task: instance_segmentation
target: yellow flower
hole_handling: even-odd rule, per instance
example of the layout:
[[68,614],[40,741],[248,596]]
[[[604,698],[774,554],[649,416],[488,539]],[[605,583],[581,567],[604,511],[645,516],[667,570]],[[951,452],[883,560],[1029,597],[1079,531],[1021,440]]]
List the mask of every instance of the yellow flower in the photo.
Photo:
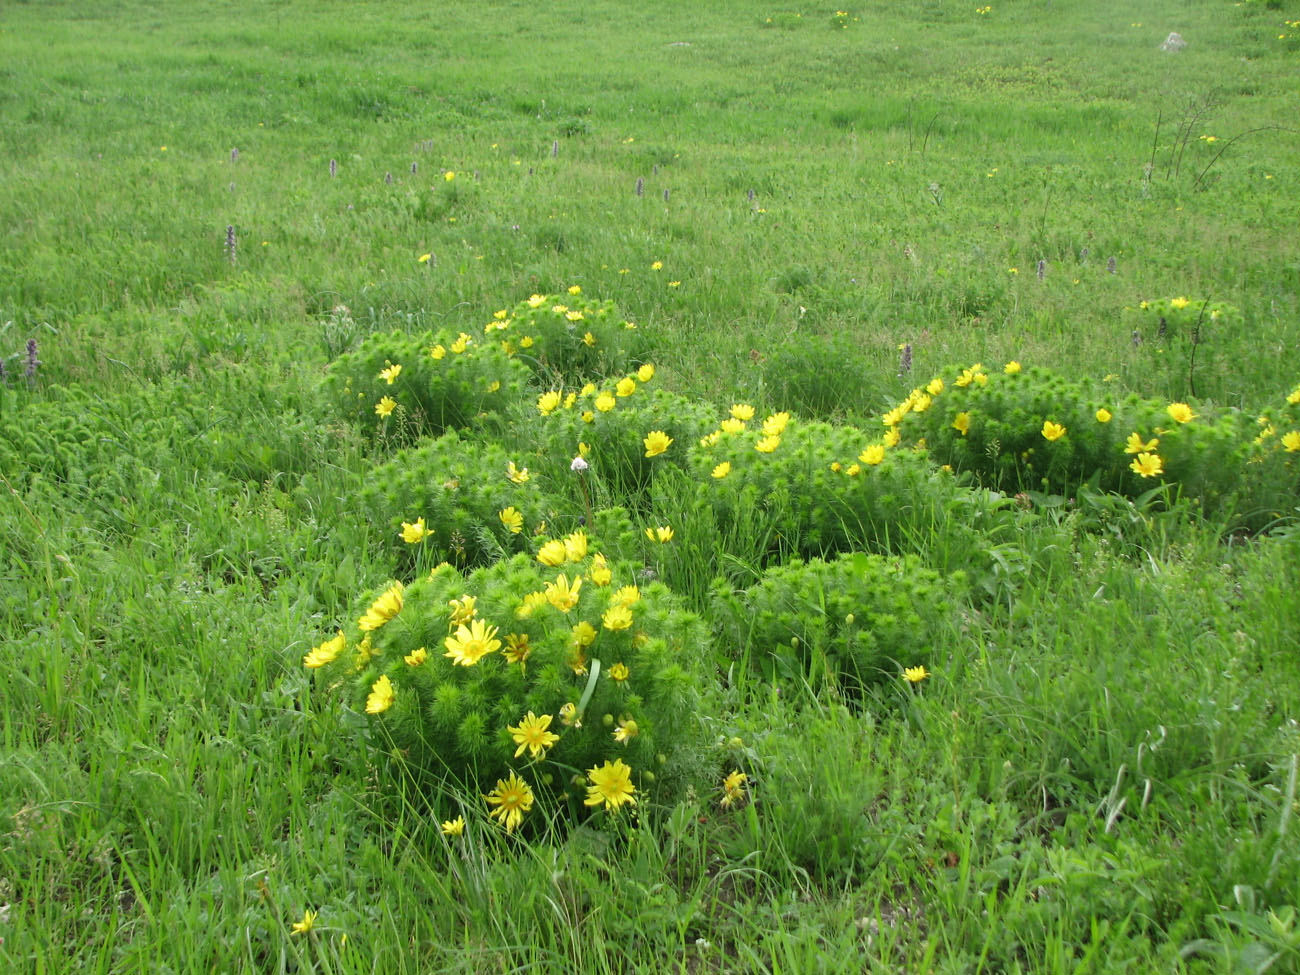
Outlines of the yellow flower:
[[639,728],[636,722],[629,716],[624,716],[619,719],[618,725],[614,731],[613,736],[616,742],[625,745],[633,738],[639,734]]
[[919,414],[925,412],[930,406],[932,402],[932,398],[926,394],[920,394],[913,399],[912,406],[912,411]]
[[668,286],[674,288],[679,287],[681,283],[680,280],[676,280],[668,282]]
[[613,593],[610,597],[610,605],[620,604],[629,607],[633,606],[642,599],[637,585],[630,584],[622,587]]
[[563,540],[550,540],[543,544],[536,557],[539,562],[550,567],[558,567],[564,564],[568,558],[567,548]]
[[550,299],[545,295],[539,294],[532,294],[527,301],[530,308],[537,308],[544,304]]
[[859,464],[855,463],[849,466],[845,471],[846,475],[850,477],[856,477],[861,471]]
[[507,468],[506,475],[513,483],[520,484],[527,482],[530,478],[527,468],[517,468],[514,462],[510,461]]
[[762,429],[763,434],[768,437],[779,436],[784,432],[790,420],[790,414],[783,411],[770,415],[764,422]]
[[1179,423],[1186,423],[1198,416],[1193,413],[1189,405],[1185,403],[1180,402],[1172,403],[1167,409],[1168,415],[1174,420]]
[[562,399],[560,392],[552,390],[540,395],[537,402],[537,406],[539,413],[543,416],[547,416],[560,406]]
[[450,616],[449,629],[468,623],[475,618],[476,610],[476,597],[466,594],[459,598],[450,600],[448,604],[452,611]]
[[608,392],[602,392],[596,399],[594,404],[598,412],[610,412],[616,407],[616,397]]
[[635,392],[636,386],[636,382],[630,375],[620,379],[616,386],[616,392],[619,397],[629,397]]
[[744,797],[744,785],[747,780],[746,774],[737,769],[727,775],[723,782],[723,790],[724,794],[719,804],[723,808],[728,808]]
[[522,822],[522,816],[532,808],[534,797],[529,785],[512,771],[508,779],[498,781],[494,790],[485,796],[487,803],[495,808],[491,809],[489,815],[504,824],[508,834]]
[[403,522],[401,535],[404,542],[408,544],[416,544],[421,542],[433,532],[426,527],[425,519],[421,516],[415,523]]
[[291,930],[292,935],[304,934],[308,933],[313,929],[318,913],[309,909],[306,909],[302,920],[293,923]]
[[633,617],[630,609],[626,605],[619,604],[610,606],[602,616],[602,623],[604,628],[614,632],[628,629],[632,625]]
[[602,587],[608,585],[612,579],[612,572],[608,566],[603,554],[597,553],[593,558],[592,565],[589,574],[590,580],[596,585]]
[[700,439],[699,444],[702,448],[710,448],[716,445],[720,441],[722,430],[716,430]]
[[532,336],[526,335],[520,339],[520,348],[525,349],[531,348],[534,344],[534,340]]
[[644,384],[649,382],[653,379],[655,372],[655,366],[650,363],[644,363],[638,370],[637,376],[639,381]]
[[1282,436],[1280,442],[1287,452],[1293,453],[1300,452],[1300,430],[1292,430]]
[[563,539],[567,560],[576,562],[586,557],[588,550],[588,539],[584,531],[579,528]]
[[384,369],[379,372],[378,377],[386,380],[388,385],[392,385],[400,374],[403,367],[399,364],[393,364]]
[[1008,375],[1014,375],[1021,372],[1021,364],[1015,360],[1010,360],[1004,367],[1004,373]]
[[885,456],[885,447],[876,443],[867,447],[859,457],[860,461],[869,466],[877,465],[882,462]]
[[927,384],[926,389],[927,393],[932,396],[937,396],[944,390],[944,383],[941,377],[936,377]]
[[591,624],[584,620],[573,626],[571,631],[570,644],[573,648],[580,650],[589,646],[596,640],[597,632]]
[[395,698],[395,690],[387,674],[380,676],[374,683],[367,698],[365,710],[369,714],[379,714],[384,712],[392,706]]
[[754,409],[750,404],[733,404],[730,408],[729,412],[731,417],[741,421],[746,422],[752,419],[754,415]]
[[596,339],[592,332],[588,331],[583,335],[582,342],[589,347],[593,347],[597,344]]
[[454,180],[456,175],[454,171],[449,170],[444,173],[444,181],[450,182]]
[[584,411],[581,416],[584,423],[590,423],[594,422],[595,414],[591,411]]
[[745,421],[735,417],[728,417],[722,421],[719,429],[724,433],[733,435],[743,432],[745,428]]
[[900,442],[901,436],[897,427],[890,427],[886,432],[882,439],[883,445],[888,448],[894,447]]
[[911,409],[911,399],[896,407],[892,410],[882,415],[882,422],[887,427],[892,427],[897,425],[901,420]]
[[547,588],[545,594],[551,605],[561,612],[569,612],[575,607],[578,601],[582,581],[582,577],[575,577],[571,586],[566,575],[562,573]]
[[970,414],[966,412],[959,412],[956,416],[951,424],[952,428],[958,431],[962,436],[966,436],[969,430],[970,422]]
[[664,454],[674,440],[662,431],[652,431],[642,440],[645,447],[645,456],[649,458]]
[[314,669],[322,667],[336,659],[345,650],[346,642],[344,634],[341,629],[335,637],[313,648],[303,658],[304,667]]
[[629,673],[628,667],[620,661],[611,666],[608,672],[610,679],[620,683],[628,679]]
[[501,388],[501,384],[499,380],[493,380],[486,388],[488,393],[492,393],[497,392]]
[[515,663],[524,664],[532,650],[529,633],[517,634],[512,633],[505,636],[505,648],[504,655],[508,663]]
[[1112,419],[1112,415],[1106,408],[1100,408],[1095,412],[1096,420],[1100,423],[1108,423]]
[[667,526],[657,527],[658,528],[647,527],[646,534],[650,541],[654,542],[665,543],[670,542],[674,535],[673,529]]
[[559,714],[562,723],[567,727],[574,727],[581,728],[581,722],[577,717],[577,710],[575,702],[567,702],[560,707]]
[[731,471],[731,464],[725,461],[713,467],[712,476],[716,479],[721,479],[726,477]]
[[1286,398],[1287,403],[1293,405],[1300,404],[1300,386],[1297,386]]
[[656,271],[661,270],[663,266],[663,262],[657,260],[651,264],[651,269]]
[[509,506],[499,512],[499,518],[504,527],[513,534],[518,534],[522,532],[523,524],[522,514],[513,506]]
[[630,780],[631,768],[619,759],[611,763],[607,760],[602,767],[589,769],[588,775],[591,785],[587,786],[588,796],[584,803],[589,806],[603,805],[612,811],[617,811],[623,804],[636,804],[635,789]]
[[772,453],[780,446],[780,436],[776,435],[770,435],[762,438],[755,444],[755,448],[758,452],[765,453]]
[[464,352],[472,340],[468,333],[460,332],[457,339],[450,347],[450,351],[454,354],[458,355]]
[[385,396],[375,405],[374,412],[381,417],[386,418],[393,412],[397,405],[396,401],[389,396]]
[[930,676],[924,665],[904,668],[903,676],[906,681],[913,684],[917,684]]
[[538,717],[530,710],[517,726],[507,726],[507,730],[511,735],[515,743],[519,746],[513,756],[519,758],[526,749],[531,759],[535,760],[544,757],[547,750],[559,741],[559,736],[547,730],[552,720],[552,715],[548,714]]
[[1126,443],[1125,452],[1129,454],[1136,454],[1153,451],[1158,447],[1159,443],[1158,437],[1146,442],[1145,443],[1137,432],[1133,432],[1129,436]]
[[441,829],[443,834],[449,836],[462,836],[465,828],[465,821],[463,816],[459,816],[455,819],[441,822]]
[[1131,470],[1145,478],[1159,475],[1163,473],[1162,459],[1158,455],[1148,452],[1138,454],[1130,466]]
[[371,631],[376,630],[393,618],[400,612],[403,606],[404,587],[402,583],[396,581],[376,600],[359,621],[359,628],[363,631]]
[[1043,437],[1050,442],[1056,441],[1065,435],[1066,431],[1066,427],[1049,420],[1045,420],[1041,432]]
[[1187,298],[1180,296],[1169,300],[1170,307],[1176,310],[1180,310],[1187,307],[1190,302]]
[[500,649],[502,641],[495,639],[498,628],[490,625],[484,620],[475,618],[469,626],[460,625],[455,635],[446,637],[444,643],[447,649],[444,656],[452,659],[454,665],[470,667],[486,655]]
[[436,361],[444,358],[446,354],[445,346],[438,344],[431,348],[430,353],[430,357]]
[[426,647],[421,647],[402,658],[408,666],[419,666],[427,660],[428,656],[428,652]]

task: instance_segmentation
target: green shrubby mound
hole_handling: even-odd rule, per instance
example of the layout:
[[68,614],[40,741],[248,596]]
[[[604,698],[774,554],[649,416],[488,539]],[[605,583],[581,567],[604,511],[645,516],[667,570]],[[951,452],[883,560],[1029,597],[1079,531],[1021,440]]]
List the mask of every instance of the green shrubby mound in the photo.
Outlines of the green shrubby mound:
[[462,567],[480,565],[527,550],[533,535],[544,529],[547,519],[554,519],[554,511],[537,478],[496,442],[466,440],[452,429],[429,443],[400,451],[372,471],[362,487],[360,502],[370,521],[383,529],[382,538],[385,546],[399,555],[407,568],[422,554],[426,565],[444,559]]
[[[1280,436],[1272,445],[1259,438],[1250,420],[1238,411],[1112,394],[1103,382],[1067,379],[1042,368],[1021,369],[1014,361],[1001,370],[985,371],[981,365],[949,369],[912,393],[882,418],[887,431],[897,431],[902,441],[923,444],[936,460],[958,471],[973,472],[984,484],[1005,491],[1043,491],[1066,495],[1082,485],[1135,498],[1163,485],[1171,486],[1178,495],[1199,505],[1205,513],[1231,515],[1257,507],[1276,494],[1278,477],[1271,475],[1273,486],[1265,491],[1261,472],[1252,466],[1289,449]],[[1272,457],[1270,467],[1287,466],[1286,458]],[[1292,445],[1300,451],[1299,432]]]
[[494,320],[485,327],[485,332],[501,340],[509,350],[546,381],[557,380],[573,384],[626,372],[643,346],[636,325],[622,317],[612,301],[596,302],[582,295],[580,287],[574,286],[561,295],[534,294],[516,304],[514,308],[497,312]]
[[484,414],[500,413],[523,396],[528,371],[495,337],[473,337],[464,332],[439,331],[414,335],[398,332],[375,334],[366,339],[358,349],[342,355],[330,365],[325,388],[343,415],[371,436],[386,436],[400,441],[468,426]]
[[537,556],[520,555],[466,575],[445,564],[405,588],[398,582],[365,598],[359,620],[311,650],[303,664],[319,673],[319,686],[342,693],[348,706],[367,715],[372,738],[397,765],[388,769],[422,782],[436,811],[451,816],[455,789],[485,796],[486,808],[509,830],[595,809],[617,812],[623,805],[676,799],[707,766],[700,719],[708,676],[709,640],[704,625],[661,583],[637,587],[631,565],[608,563],[581,531],[543,543]]
[[799,681],[822,671],[856,692],[883,681],[896,679],[907,669],[928,665],[947,631],[967,580],[960,574],[945,578],[913,556],[893,557],[854,553],[832,560],[797,560],[767,569],[758,583],[739,591],[721,584],[715,590],[712,619],[719,644],[729,653],[742,659],[769,680]]

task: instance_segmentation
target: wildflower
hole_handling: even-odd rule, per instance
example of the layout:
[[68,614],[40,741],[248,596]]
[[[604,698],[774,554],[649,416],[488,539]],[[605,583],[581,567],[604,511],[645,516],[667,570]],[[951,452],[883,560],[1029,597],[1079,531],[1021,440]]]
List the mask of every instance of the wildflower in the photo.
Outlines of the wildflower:
[[505,648],[504,655],[508,663],[513,664],[517,663],[524,664],[532,650],[529,633],[517,634],[512,633],[507,635],[505,639]]
[[524,596],[519,607],[515,611],[515,618],[520,619],[526,619],[531,617],[536,609],[547,604],[549,600],[545,592],[531,592]]
[[531,348],[534,344],[534,340],[532,336],[526,335],[520,339],[520,348],[525,349]]
[[419,517],[415,523],[403,522],[401,535],[404,542],[408,544],[418,544],[433,533],[426,526],[424,517]]
[[932,402],[932,398],[926,394],[920,394],[913,399],[912,407],[912,411],[917,414],[925,412],[930,406]]
[[594,422],[595,414],[591,411],[584,411],[581,416],[584,423],[590,423]]
[[562,399],[561,394],[557,391],[552,390],[540,395],[537,402],[537,406],[539,413],[543,416],[549,416],[555,409],[559,407]]
[[1021,372],[1021,364],[1015,360],[1010,360],[1004,367],[1004,373],[1007,375],[1014,375]]
[[1286,398],[1287,403],[1293,405],[1300,404],[1300,386],[1297,386]]
[[436,344],[430,351],[430,357],[436,361],[443,359],[446,354],[446,350],[444,346],[440,344]]
[[421,647],[409,654],[404,656],[404,662],[409,666],[419,666],[427,660],[428,656],[428,652],[426,647]]
[[474,665],[484,656],[501,648],[501,641],[496,639],[497,627],[489,625],[484,619],[474,619],[469,626],[460,625],[455,635],[446,637],[444,644],[447,649],[444,656],[452,659],[453,664],[466,667]]
[[639,589],[634,585],[630,584],[622,587],[613,593],[610,598],[610,605],[620,604],[629,607],[634,605],[641,600],[641,595]]
[[650,363],[646,363],[639,367],[637,374],[638,380],[642,383],[648,383],[653,379],[655,372],[655,366]]
[[1129,436],[1126,442],[1125,452],[1129,454],[1136,454],[1153,451],[1158,448],[1159,442],[1158,438],[1153,438],[1145,443],[1137,432],[1133,432]]
[[489,816],[496,818],[505,826],[508,834],[522,822],[522,816],[532,808],[534,797],[529,785],[512,771],[508,779],[498,781],[493,791],[485,796],[487,804],[497,807],[490,810]]
[[713,467],[712,476],[716,479],[721,479],[726,477],[731,471],[731,464],[725,461]]
[[668,543],[673,537],[674,533],[672,528],[668,526],[656,527],[647,527],[646,534],[650,541],[661,543]]
[[486,388],[487,393],[494,393],[500,390],[501,384],[499,380],[493,380]]
[[1300,452],[1300,430],[1292,430],[1283,435],[1280,442],[1287,452],[1293,453]]
[[472,340],[468,333],[460,332],[457,339],[450,347],[450,351],[454,354],[462,354],[466,349],[468,345]]
[[539,294],[532,294],[527,301],[530,308],[538,308],[548,300],[547,296]]
[[925,388],[927,393],[931,396],[937,396],[942,392],[945,387],[942,378],[936,377],[929,382]]
[[744,797],[744,785],[747,780],[746,774],[737,769],[725,777],[723,784],[723,796],[719,803],[722,808],[729,808]]
[[627,629],[632,625],[633,617],[630,609],[626,605],[618,604],[610,607],[602,616],[602,623],[604,628],[611,631],[619,631]]
[[897,427],[890,427],[886,432],[882,439],[882,443],[887,448],[895,447],[900,442],[901,436]]
[[1162,460],[1158,455],[1147,452],[1138,454],[1130,466],[1131,470],[1145,478],[1159,475],[1164,472]]
[[892,427],[897,425],[901,420],[911,409],[911,401],[909,400],[890,411],[882,415],[881,420],[886,427]]
[[362,631],[372,631],[378,629],[398,614],[403,607],[403,600],[404,588],[402,583],[396,581],[376,600],[361,618],[358,625]]
[[675,280],[668,282],[668,286],[672,288],[676,288],[680,286],[681,282],[680,280]]
[[432,258],[432,254],[427,252],[417,257],[417,262],[423,264],[429,263]]
[[845,471],[846,475],[850,477],[856,477],[861,471],[859,464],[855,463],[849,466]]
[[463,816],[459,816],[455,819],[441,822],[441,830],[444,835],[451,836],[462,836],[465,828],[465,821]]
[[386,395],[375,405],[374,412],[382,418],[386,418],[393,412],[397,405],[397,401]]
[[387,674],[380,676],[374,683],[367,698],[365,710],[369,714],[379,714],[384,712],[392,706],[395,698],[395,690]]
[[1198,416],[1193,413],[1189,405],[1185,403],[1177,402],[1179,403],[1172,403],[1167,409],[1168,415],[1174,420],[1179,423],[1186,423]]
[[620,683],[626,681],[629,675],[629,670],[627,666],[620,661],[611,666],[608,672],[608,676],[612,680]]
[[386,380],[388,385],[392,385],[400,374],[403,367],[399,364],[392,364],[379,372],[378,377]]
[[513,483],[520,484],[526,483],[530,478],[527,468],[517,468],[514,462],[510,461],[507,468],[506,475]]
[[1066,432],[1066,427],[1049,420],[1045,420],[1041,432],[1044,438],[1050,442],[1054,442],[1064,436]]
[[745,421],[734,417],[728,417],[722,421],[719,428],[721,432],[733,435],[743,432],[745,428]]
[[1112,419],[1112,415],[1108,410],[1103,407],[1098,409],[1095,414],[1096,420],[1100,423],[1108,423]]
[[619,397],[630,397],[635,391],[637,382],[628,375],[617,382],[615,391]]
[[304,667],[312,669],[320,668],[331,662],[339,656],[345,648],[346,644],[344,633],[341,629],[335,637],[313,648],[303,658]]
[[630,780],[631,768],[619,759],[611,763],[607,760],[602,767],[589,769],[588,776],[591,783],[588,787],[588,796],[585,801],[585,805],[594,806],[603,805],[612,811],[617,811],[623,804],[636,804],[635,789]]
[[762,431],[765,436],[780,436],[784,431],[790,420],[790,413],[782,411],[769,416],[764,422]]
[[584,531],[579,529],[564,538],[563,543],[565,547],[567,560],[576,562],[586,557],[588,550],[588,539]]
[[563,540],[550,540],[543,544],[536,557],[542,564],[551,567],[558,567],[564,564],[568,557],[567,548]]
[[575,296],[580,295],[582,290],[580,286],[575,284],[571,286],[567,289],[569,294]]
[[619,720],[618,725],[612,734],[616,742],[626,746],[630,740],[639,734],[639,728],[635,720],[628,716],[624,716]]
[[716,430],[700,439],[699,444],[702,448],[710,448],[716,445],[720,441],[722,430]]
[[456,175],[454,171],[449,170],[444,173],[444,180],[447,182],[455,181]]
[[650,458],[663,454],[674,441],[665,432],[656,430],[649,433],[643,440],[645,448],[645,457]]
[[904,668],[903,676],[906,681],[912,684],[917,684],[931,676],[923,664],[918,666]]
[[772,453],[780,446],[780,436],[770,435],[762,438],[755,444],[755,448],[758,452],[765,453]]
[[1187,298],[1180,296],[1170,300],[1169,304],[1172,309],[1181,310],[1187,307],[1190,303]]
[[547,601],[558,610],[566,613],[572,610],[577,604],[582,581],[582,577],[575,577],[571,586],[566,575],[561,573],[552,584],[548,586],[545,593]]
[[576,704],[573,702],[567,702],[560,707],[559,714],[562,723],[567,727],[581,727],[581,722],[578,718]]
[[476,614],[476,597],[466,594],[459,598],[450,600],[448,604],[452,611],[450,616],[449,629],[466,624],[473,620]]
[[729,413],[731,417],[742,422],[746,422],[752,419],[754,415],[754,409],[750,404],[733,404],[730,408]]
[[967,412],[959,412],[956,416],[951,424],[952,428],[958,431],[962,436],[966,436],[968,432],[970,424],[970,414]]
[[559,736],[547,730],[552,720],[552,715],[548,714],[538,717],[530,710],[517,726],[507,726],[507,730],[511,735],[518,747],[514,755],[518,759],[526,749],[529,753],[529,757],[535,760],[544,757],[547,750],[559,741]]
[[593,332],[587,331],[583,336],[582,342],[589,347],[593,347],[597,344]]
[[877,465],[882,462],[885,456],[885,447],[876,443],[867,447],[859,457],[860,461],[869,466]]
[[651,265],[651,270],[657,271],[663,269],[663,262],[656,260]]
[[616,407],[616,400],[614,396],[608,392],[602,392],[596,399],[594,404],[598,412],[610,412]]
[[590,580],[597,586],[605,586],[609,584],[612,579],[612,572],[608,566],[603,554],[597,553],[594,557],[589,574]]
[[499,518],[504,527],[513,534],[518,534],[522,532],[523,524],[522,514],[513,506],[509,506],[499,512]]
[[304,934],[308,933],[313,929],[318,913],[310,909],[306,909],[302,920],[293,923],[291,930],[292,935]]

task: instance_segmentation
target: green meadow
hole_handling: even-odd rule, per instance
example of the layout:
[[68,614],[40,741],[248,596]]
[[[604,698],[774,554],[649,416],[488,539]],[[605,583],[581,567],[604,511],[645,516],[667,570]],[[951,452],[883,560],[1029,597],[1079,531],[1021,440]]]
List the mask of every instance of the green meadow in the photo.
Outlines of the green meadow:
[[0,735],[0,965],[9,972],[577,972],[1300,973],[1300,145],[1300,5],[1290,0],[867,2],[843,10],[797,3],[446,3],[40,0],[0,10]]

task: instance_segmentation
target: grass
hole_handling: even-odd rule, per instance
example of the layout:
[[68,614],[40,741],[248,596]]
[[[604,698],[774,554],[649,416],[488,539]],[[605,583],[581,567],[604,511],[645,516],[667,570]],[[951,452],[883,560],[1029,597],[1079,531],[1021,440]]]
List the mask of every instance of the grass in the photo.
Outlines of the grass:
[[[675,548],[621,538],[610,550],[667,582],[713,632],[700,781],[673,800],[570,827],[563,816],[509,836],[488,820],[476,789],[448,786],[432,807],[465,812],[465,836],[444,837],[425,793],[388,775],[382,737],[302,669],[301,657],[409,561],[361,498],[401,442],[369,439],[334,410],[321,386],[328,364],[375,332],[480,331],[496,310],[576,283],[635,322],[656,382],[712,411],[736,402],[878,431],[878,415],[948,364],[1020,362],[1203,410],[1275,411],[1297,377],[1300,209],[1293,107],[1297,9],[1284,3],[996,4],[986,13],[946,0],[835,11],[799,5],[444,4],[430,12],[359,2],[167,5],[101,1],[9,5],[0,25],[0,423],[0,632],[10,665],[0,695],[0,955],[14,971],[578,971],[1299,972],[1295,595],[1300,569],[1294,489],[1258,534],[1184,503],[1087,495],[1009,499],[967,481],[883,542],[849,520],[826,533],[908,555],[971,584],[923,656],[932,676],[912,686],[895,674],[854,695],[816,653],[802,678],[769,683],[747,662],[780,649],[720,635],[711,603],[716,578],[743,590],[801,545],[774,528],[803,485],[790,483],[724,524],[683,467],[628,496],[592,471],[596,503],[626,506],[631,528],[675,524]],[[585,512],[526,400],[460,436],[530,455],[556,532]],[[1236,309],[1189,345],[1139,316],[1138,302],[1183,296]],[[747,773],[747,799],[723,809],[719,781],[734,769]],[[1178,55],[1157,50],[1171,29],[1190,41]],[[41,364],[24,377],[32,338]]]

